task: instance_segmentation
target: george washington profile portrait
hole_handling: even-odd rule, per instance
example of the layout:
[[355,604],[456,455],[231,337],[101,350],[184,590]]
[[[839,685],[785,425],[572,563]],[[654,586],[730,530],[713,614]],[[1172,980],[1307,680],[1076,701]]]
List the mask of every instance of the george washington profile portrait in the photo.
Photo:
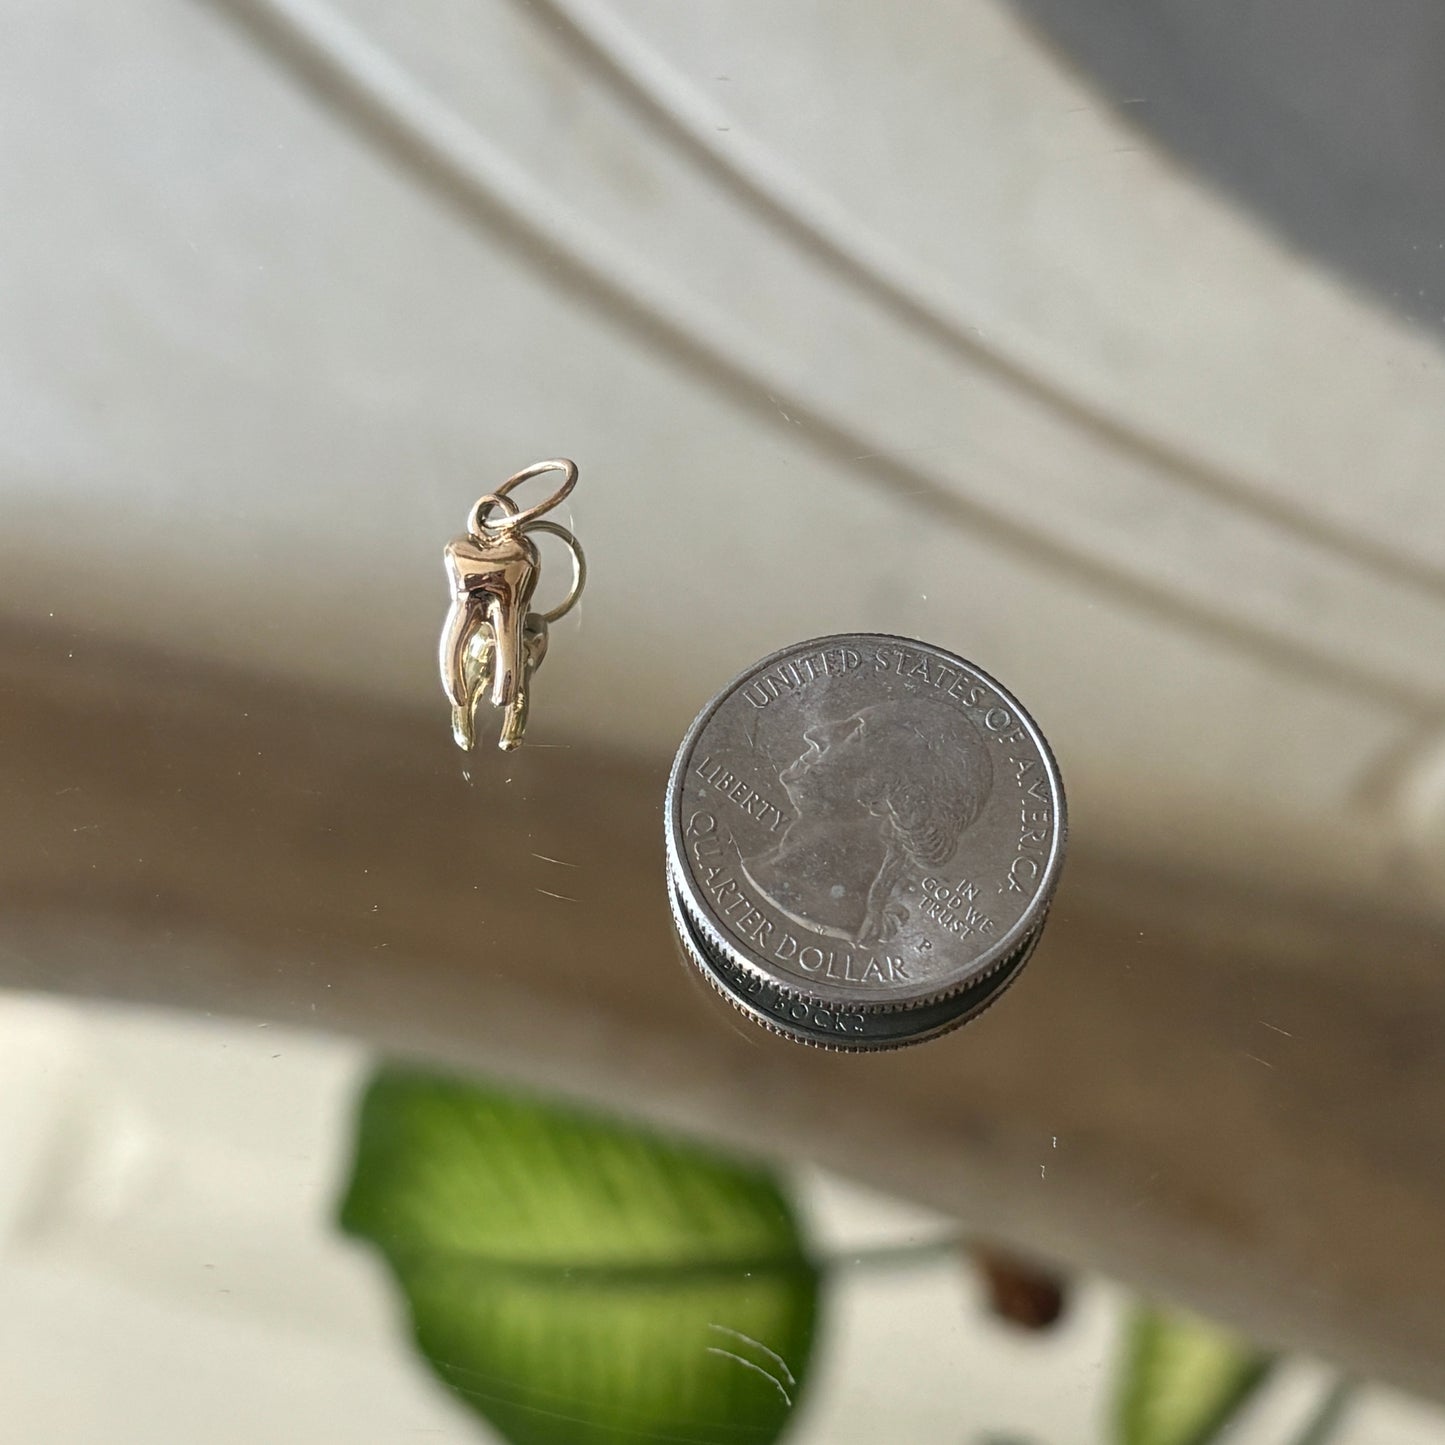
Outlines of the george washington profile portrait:
[[745,872],[755,888],[784,915],[813,930],[860,944],[880,943],[894,935],[908,915],[893,893],[905,876],[941,866],[954,855],[963,832],[976,820],[991,792],[994,768],[982,735],[962,712],[931,702],[907,700],[870,705],[836,721],[817,724],[804,732],[805,751],[778,775],[797,814],[772,847],[744,861]]

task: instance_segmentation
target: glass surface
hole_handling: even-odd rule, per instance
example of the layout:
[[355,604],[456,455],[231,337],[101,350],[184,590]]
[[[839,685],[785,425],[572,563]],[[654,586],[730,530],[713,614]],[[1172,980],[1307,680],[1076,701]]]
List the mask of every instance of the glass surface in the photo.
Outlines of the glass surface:
[[[619,0],[136,0],[132,5],[9,5],[0,85],[0,1436],[30,1445],[391,1445],[411,1438],[535,1445],[871,1444],[1408,1445],[1445,1439],[1445,259],[1439,99],[1445,24],[1430,4],[930,3]],[[794,641],[848,630],[918,637],[974,660],[1022,699],[1056,750],[1070,802],[1071,848],[1043,941],[1006,998],[949,1037],[876,1057],[817,1052],[763,1032],[725,1005],[677,953],[663,880],[663,784],[693,715],[742,668]],[[521,750],[454,746],[436,658],[448,597],[441,557],[477,499],[532,460],[563,455],[582,475],[556,519],[585,547],[591,574],[580,605],[552,628]],[[565,550],[544,535],[539,606],[566,590]]]

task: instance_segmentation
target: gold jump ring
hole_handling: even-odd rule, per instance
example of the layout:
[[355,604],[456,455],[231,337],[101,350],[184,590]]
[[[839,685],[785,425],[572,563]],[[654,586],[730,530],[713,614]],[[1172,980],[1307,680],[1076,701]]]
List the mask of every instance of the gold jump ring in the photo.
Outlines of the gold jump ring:
[[561,539],[568,548],[573,560],[573,580],[570,590],[562,602],[540,616],[543,623],[551,624],[571,610],[580,596],[586,581],[586,565],[585,556],[575,536],[557,523],[537,519],[528,526],[528,532],[544,531]]
[[515,473],[494,490],[493,497],[505,498],[520,484],[534,477],[551,472],[562,472],[563,482],[552,495],[536,505],[509,516],[506,525],[512,527],[523,526],[560,504],[571,492],[578,480],[578,469],[575,463],[564,457],[537,462]]
[[[475,504],[468,516],[467,529],[473,536],[482,537],[515,528],[519,512],[516,504],[499,491],[482,496]],[[494,506],[504,511],[503,520],[498,524],[487,523],[486,515]]]

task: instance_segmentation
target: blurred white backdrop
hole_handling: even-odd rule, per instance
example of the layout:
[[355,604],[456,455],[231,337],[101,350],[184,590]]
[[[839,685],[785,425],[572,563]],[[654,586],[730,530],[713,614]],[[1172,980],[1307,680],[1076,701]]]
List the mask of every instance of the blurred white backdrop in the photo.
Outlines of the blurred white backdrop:
[[[361,1047],[269,1025],[10,997],[0,1001],[0,1158],[0,1397],[5,1400],[6,1438],[29,1445],[143,1445],[204,1439],[210,1445],[392,1445],[401,1440],[501,1440],[436,1382],[412,1342],[399,1292],[367,1248],[337,1232],[332,1219],[353,1148],[354,1106],[372,1061]],[[1111,1411],[1128,1296],[1103,1280],[1074,1280],[1066,1320],[1049,1335],[1026,1335],[992,1321],[966,1261],[947,1254],[902,1267],[842,1270],[827,1289],[817,1359],[791,1439],[799,1445],[874,1445],[883,1440],[974,1443],[990,1436],[1050,1442],[1101,1437]],[[793,1182],[816,1245],[834,1252],[941,1239],[957,1224],[810,1169]],[[1354,1401],[1336,1445],[1435,1445],[1445,1415],[1395,1392],[1372,1386]],[[1242,1445],[1293,1439],[1330,1378],[1319,1365],[1293,1361],[1230,1435]]]
[[1122,854],[1438,911],[1445,893],[1445,823],[1433,789],[1445,688],[1444,374],[1438,344],[1275,237],[1154,146],[1135,122],[1150,97],[1112,109],[1006,7],[982,0],[919,7],[638,0],[167,0],[13,5],[0,65],[2,264],[0,268],[0,612],[41,624],[42,647],[113,636],[367,690],[442,712],[432,661],[444,596],[438,555],[475,496],[525,461],[562,452],[583,466],[571,518],[593,561],[592,586],[541,675],[534,728],[657,753],[670,748],[701,699],[748,660],[798,636],[854,627],[909,632],[960,650],[1005,678],[1034,708],[1064,758],[1079,836]]

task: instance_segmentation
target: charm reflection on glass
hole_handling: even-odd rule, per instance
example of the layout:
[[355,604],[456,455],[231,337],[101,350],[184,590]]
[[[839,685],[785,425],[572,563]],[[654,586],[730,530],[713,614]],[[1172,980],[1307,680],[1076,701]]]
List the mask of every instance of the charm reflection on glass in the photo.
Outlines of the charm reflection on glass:
[[[507,751],[522,744],[528,713],[531,677],[546,656],[549,626],[574,606],[586,580],[585,558],[575,537],[560,525],[540,518],[569,495],[579,475],[573,461],[553,458],[524,468],[477,502],[469,515],[467,532],[446,544],[443,557],[452,599],[441,637],[440,662],[442,686],[452,706],[453,735],[459,747],[471,751],[476,739],[476,707],[483,698],[503,711],[497,745]],[[530,534],[544,531],[564,541],[573,557],[573,580],[568,594],[559,605],[543,613],[530,610],[540,573],[540,556]],[[509,495],[523,481],[550,472],[560,472],[564,480],[550,498],[520,511]]]

